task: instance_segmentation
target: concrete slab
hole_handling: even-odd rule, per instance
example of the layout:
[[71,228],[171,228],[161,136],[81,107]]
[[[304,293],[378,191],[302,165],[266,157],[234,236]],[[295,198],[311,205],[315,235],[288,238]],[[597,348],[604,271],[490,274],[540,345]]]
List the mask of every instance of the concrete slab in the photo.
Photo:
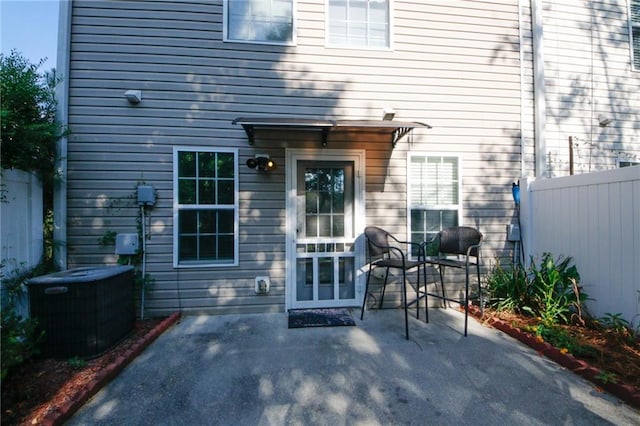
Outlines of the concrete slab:
[[254,314],[187,317],[160,337],[112,382],[83,407],[67,424],[74,425],[126,424],[131,425],[214,425],[272,425],[433,424],[472,423],[476,425],[514,424],[522,425],[595,424],[640,425],[640,413],[611,396],[600,392],[593,385],[497,330],[485,327],[469,318],[469,337],[462,337],[463,315],[453,310],[430,309],[430,324],[410,318],[411,341],[405,340],[402,310],[367,311],[362,322],[355,310],[356,327],[287,329],[287,314]]

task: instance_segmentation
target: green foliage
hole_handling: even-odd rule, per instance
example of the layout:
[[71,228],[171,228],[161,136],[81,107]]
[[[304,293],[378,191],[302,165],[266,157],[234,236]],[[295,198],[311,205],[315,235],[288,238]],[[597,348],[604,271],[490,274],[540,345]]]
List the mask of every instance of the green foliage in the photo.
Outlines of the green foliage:
[[23,291],[23,286],[29,278],[50,272],[50,264],[42,263],[29,271],[22,268],[16,268],[9,277],[2,277],[2,287],[3,291],[1,319],[1,341],[0,354],[1,372],[0,376],[3,380],[11,369],[21,364],[38,353],[38,345],[44,334],[37,329],[37,320],[32,318],[26,319],[17,314],[15,306],[19,293]]
[[103,236],[98,239],[98,244],[102,246],[110,246],[115,244],[116,242],[116,238],[117,234],[115,231],[111,230],[107,230],[103,235]]
[[37,65],[29,63],[21,54],[14,50],[7,56],[0,53],[0,96],[2,100],[0,119],[1,123],[0,142],[2,149],[1,167],[8,169],[17,169],[36,172],[44,183],[53,180],[56,160],[56,142],[63,134],[62,126],[55,119],[56,111],[55,87],[60,81],[53,70],[42,74],[37,70],[43,65],[44,59]]
[[630,326],[628,322],[623,318],[621,313],[612,314],[607,312],[603,317],[599,318],[599,323],[603,325],[606,329],[607,328],[615,330],[620,330],[620,331],[628,329]]
[[487,279],[487,284],[489,291],[491,300],[490,302],[491,306],[498,310],[503,310],[519,312],[526,300],[528,283],[524,269],[518,265],[511,269],[499,263],[497,263],[493,268]]
[[530,305],[524,308],[535,316],[539,316],[544,324],[568,323],[570,314],[575,311],[574,307],[581,305],[587,296],[579,293],[578,284],[580,277],[575,266],[570,266],[571,257],[554,259],[549,253],[544,253],[539,268],[532,261],[530,269]]
[[572,354],[577,356],[588,357],[597,357],[598,351],[593,347],[580,344],[578,340],[568,333],[566,329],[556,325],[546,325],[542,323],[530,328],[526,330],[532,332],[542,340],[547,342],[557,348],[563,349]]
[[618,383],[618,379],[616,375],[616,374],[608,372],[602,370],[594,377],[597,379],[606,384],[611,383],[615,384]]
[[493,269],[487,278],[490,306],[498,310],[507,310],[522,313],[527,313],[541,319],[542,323],[548,326],[559,323],[568,323],[573,315],[581,318],[583,310],[583,305],[588,296],[580,290],[579,284],[580,277],[575,266],[571,265],[571,257],[554,259],[550,253],[544,253],[538,266],[532,258],[531,264],[527,270],[519,266],[511,268],[504,267],[498,263]]
[[88,364],[87,363],[86,361],[82,359],[77,357],[75,357],[68,359],[67,362],[71,367],[75,369],[79,369],[84,367]]
[[629,322],[624,319],[621,313],[612,314],[607,312],[604,316],[594,321],[596,325],[601,327],[610,332],[623,341],[626,341],[630,343],[634,342],[636,338],[636,334]]

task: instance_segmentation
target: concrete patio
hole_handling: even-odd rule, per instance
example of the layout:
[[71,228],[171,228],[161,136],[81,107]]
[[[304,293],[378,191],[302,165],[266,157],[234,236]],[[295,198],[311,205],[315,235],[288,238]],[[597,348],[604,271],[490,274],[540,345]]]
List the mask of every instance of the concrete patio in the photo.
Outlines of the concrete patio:
[[410,318],[411,340],[405,340],[402,310],[367,311],[362,322],[354,309],[355,327],[287,329],[287,314],[255,314],[186,317],[161,336],[112,382],[102,390],[67,423],[73,425],[121,424],[132,425],[210,425],[258,425],[447,424],[590,425],[599,424],[636,425],[640,423],[640,413],[501,332],[484,326],[469,318],[469,337],[462,337],[463,315],[453,310],[430,309],[430,324]]

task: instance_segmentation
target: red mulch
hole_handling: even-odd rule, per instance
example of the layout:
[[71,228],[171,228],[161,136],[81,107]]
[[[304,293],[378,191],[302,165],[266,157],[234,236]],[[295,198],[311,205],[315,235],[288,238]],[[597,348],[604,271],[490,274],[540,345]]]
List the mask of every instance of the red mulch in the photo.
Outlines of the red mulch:
[[129,350],[132,346],[144,338],[146,334],[163,321],[163,317],[136,321],[133,332],[118,344],[99,357],[79,363],[75,363],[65,359],[34,359],[11,371],[8,377],[2,382],[1,397],[1,425],[28,425],[41,424],[47,414],[58,409],[73,398],[76,394],[95,379],[100,372]]

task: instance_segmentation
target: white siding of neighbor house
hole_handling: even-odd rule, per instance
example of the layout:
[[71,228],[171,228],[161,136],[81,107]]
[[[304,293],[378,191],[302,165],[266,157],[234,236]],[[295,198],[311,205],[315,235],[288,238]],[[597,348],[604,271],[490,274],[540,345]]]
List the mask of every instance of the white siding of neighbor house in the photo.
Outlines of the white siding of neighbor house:
[[[547,133],[547,165],[548,177],[569,175],[569,137],[574,137],[574,172],[578,173],[615,168],[617,158],[640,161],[640,72],[632,71],[629,35],[628,0],[578,2],[543,1],[545,65],[547,97],[546,113]],[[612,124],[604,128],[599,126],[598,118],[601,114],[613,119]]]
[[[382,226],[404,238],[406,234],[406,160],[408,149],[430,153],[457,152],[463,160],[464,223],[479,227],[485,235],[485,259],[487,264],[497,256],[509,256],[510,244],[506,242],[505,227],[515,219],[510,184],[521,175],[521,136],[532,140],[531,114],[522,122],[521,106],[531,111],[531,75],[520,75],[518,1],[393,1],[393,50],[330,49],[325,47],[324,1],[297,1],[297,46],[286,46],[222,42],[222,1],[73,1],[69,88],[69,126],[73,130],[68,143],[68,267],[116,262],[113,247],[97,244],[106,231],[136,232],[137,208],[130,199],[139,181],[157,188],[157,205],[151,210],[150,238],[147,242],[147,272],[156,280],[147,304],[152,315],[174,311],[219,313],[230,312],[281,311],[285,302],[285,147],[321,147],[317,133],[260,133],[252,147],[241,127],[231,123],[238,116],[324,117],[345,119],[380,118],[384,106],[396,109],[396,120],[426,122],[433,126],[432,130],[417,129],[391,149],[391,143],[379,135],[333,133],[327,148],[366,149],[367,223]],[[239,147],[240,258],[238,267],[176,269],[172,267],[172,149],[176,147]],[[279,166],[273,173],[259,174],[243,165],[247,158],[267,151]],[[270,276],[272,289],[267,296],[254,295],[254,276]],[[523,16],[524,62],[531,64],[530,18]],[[142,103],[131,107],[122,95],[128,89],[142,90]],[[526,156],[533,157],[529,141]],[[524,76],[525,94],[519,89]]]

